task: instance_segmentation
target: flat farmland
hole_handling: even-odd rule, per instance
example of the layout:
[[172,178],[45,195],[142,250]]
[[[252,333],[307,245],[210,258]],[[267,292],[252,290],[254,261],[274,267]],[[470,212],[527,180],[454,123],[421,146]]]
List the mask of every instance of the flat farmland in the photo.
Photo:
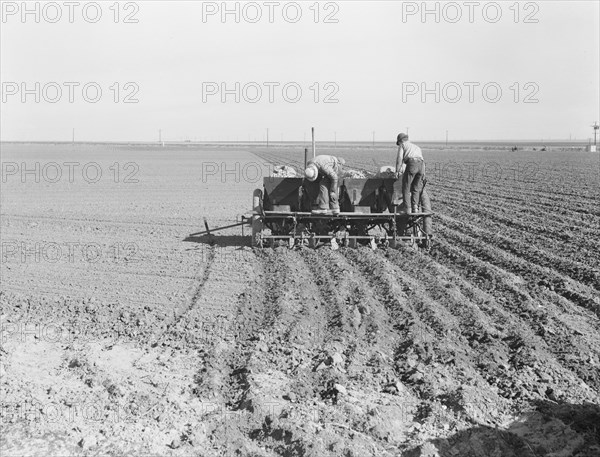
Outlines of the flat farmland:
[[[432,251],[351,249],[252,249],[239,228],[225,230],[212,239],[190,236],[204,228],[203,217],[213,226],[230,224],[251,208],[252,194],[271,165],[303,166],[303,146],[198,146],[3,144],[1,212],[2,424],[1,455],[60,455],[445,456],[592,456],[600,454],[600,266],[599,156],[557,146],[543,152],[529,148],[515,152],[495,145],[425,147],[429,191],[432,197],[435,239]],[[318,150],[347,158],[348,167],[370,172],[395,161],[394,146],[341,145]]]

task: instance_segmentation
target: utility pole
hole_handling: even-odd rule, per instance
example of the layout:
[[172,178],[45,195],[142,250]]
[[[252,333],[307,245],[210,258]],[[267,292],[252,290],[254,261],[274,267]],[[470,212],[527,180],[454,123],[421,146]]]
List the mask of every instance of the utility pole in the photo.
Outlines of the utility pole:
[[312,137],[312,157],[315,158],[316,154],[315,134],[315,130],[314,127],[311,127]]
[[72,144],[76,143],[75,142],[75,128],[73,128],[72,131]]
[[594,143],[592,147],[590,139],[590,143],[588,146],[588,152],[597,152],[597,137],[600,130],[600,126],[598,122],[597,120],[592,126],[594,130]]

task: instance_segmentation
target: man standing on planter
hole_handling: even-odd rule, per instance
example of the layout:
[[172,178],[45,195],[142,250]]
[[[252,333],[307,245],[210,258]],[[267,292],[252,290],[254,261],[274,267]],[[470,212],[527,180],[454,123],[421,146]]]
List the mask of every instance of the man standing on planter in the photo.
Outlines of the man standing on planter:
[[319,195],[317,199],[318,209],[312,211],[313,214],[329,214],[330,210],[333,215],[340,214],[340,209],[338,199],[338,175],[342,167],[345,163],[344,159],[329,155],[319,155],[309,161],[305,173],[305,177],[309,182],[319,181]]
[[405,212],[409,213],[419,213],[418,208],[421,197],[425,175],[425,166],[421,148],[410,142],[407,134],[400,133],[397,138],[398,151],[396,162],[396,178],[402,177],[402,187]]

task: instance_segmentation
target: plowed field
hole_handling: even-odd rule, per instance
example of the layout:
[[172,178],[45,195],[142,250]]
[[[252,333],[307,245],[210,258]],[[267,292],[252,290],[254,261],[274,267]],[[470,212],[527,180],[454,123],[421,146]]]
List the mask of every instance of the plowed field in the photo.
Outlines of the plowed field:
[[[270,164],[302,166],[302,149],[284,148],[21,145],[2,145],[2,161],[35,170],[35,164],[80,162],[73,178],[51,182],[54,175],[2,175],[1,351],[2,455],[401,456],[600,456],[600,172],[598,155],[560,151],[511,153],[504,150],[425,150],[429,190],[433,204],[435,240],[431,251],[351,249],[252,249],[239,228],[225,230],[213,238],[189,236],[203,229],[203,216],[212,226],[225,225],[250,209],[252,192]],[[342,148],[321,151],[346,157],[349,167],[370,171],[394,162],[394,148]],[[80,175],[83,164],[95,162],[104,174],[96,183]],[[137,166],[136,182],[124,182],[133,169]]]

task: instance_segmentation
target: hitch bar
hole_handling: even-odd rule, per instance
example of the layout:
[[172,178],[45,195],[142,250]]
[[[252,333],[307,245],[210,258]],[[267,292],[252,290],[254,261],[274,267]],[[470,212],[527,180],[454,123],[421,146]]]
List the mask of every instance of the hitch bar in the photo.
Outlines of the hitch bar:
[[235,224],[219,227],[211,229],[209,228],[208,223],[206,217],[204,219],[204,223],[206,230],[204,231],[195,233],[190,235],[191,237],[198,236],[207,235],[211,236],[213,231],[214,232],[240,226],[247,225],[251,225],[250,218],[242,215],[242,221]]

